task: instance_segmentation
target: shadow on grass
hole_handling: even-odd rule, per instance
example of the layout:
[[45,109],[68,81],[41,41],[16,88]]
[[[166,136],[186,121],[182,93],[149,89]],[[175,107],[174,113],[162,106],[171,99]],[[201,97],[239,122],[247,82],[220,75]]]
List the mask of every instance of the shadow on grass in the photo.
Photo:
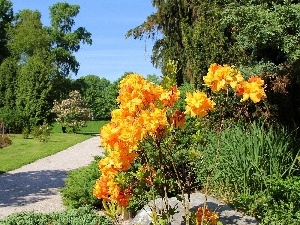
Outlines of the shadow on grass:
[[11,206],[22,206],[44,200],[55,194],[57,189],[64,187],[64,180],[67,175],[67,171],[59,170],[42,170],[40,171],[34,171],[15,173],[16,174],[5,173],[0,175],[0,207]]

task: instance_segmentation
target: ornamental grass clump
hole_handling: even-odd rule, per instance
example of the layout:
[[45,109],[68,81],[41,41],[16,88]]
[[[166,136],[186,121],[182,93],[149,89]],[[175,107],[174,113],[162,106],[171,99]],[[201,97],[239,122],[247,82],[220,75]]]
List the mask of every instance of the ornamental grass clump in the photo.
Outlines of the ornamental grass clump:
[[[205,93],[199,90],[186,94],[186,105],[185,110],[176,109],[175,104],[180,100],[180,92],[176,85],[161,86],[151,83],[138,74],[130,74],[121,81],[118,99],[119,108],[113,111],[111,121],[100,130],[101,144],[104,148],[107,156],[99,161],[101,176],[97,181],[93,192],[96,197],[103,200],[103,205],[110,216],[115,217],[119,209],[128,207],[130,199],[140,191],[141,187],[152,190],[154,200],[158,195],[165,200],[166,209],[163,213],[163,217],[166,223],[170,224],[171,216],[174,211],[168,204],[168,190],[173,189],[182,196],[186,193],[190,193],[193,180],[193,161],[190,152],[180,151],[185,155],[178,155],[177,147],[178,135],[185,127],[189,118],[206,116],[215,109],[216,103]],[[238,95],[242,97],[241,101],[251,100],[255,103],[266,97],[263,88],[263,81],[257,76],[245,81],[239,72],[231,67],[212,64],[207,75],[204,79],[206,85],[214,91],[226,90],[230,87],[234,89]],[[182,203],[185,209],[185,222],[189,225],[190,218],[189,203],[183,196]],[[177,162],[182,159],[186,160],[179,167]],[[133,162],[138,162],[139,166],[133,168]],[[205,215],[206,205],[204,205],[202,215]],[[153,224],[160,223],[153,217]],[[204,216],[199,223],[204,224]],[[151,151],[146,149],[151,147]]]

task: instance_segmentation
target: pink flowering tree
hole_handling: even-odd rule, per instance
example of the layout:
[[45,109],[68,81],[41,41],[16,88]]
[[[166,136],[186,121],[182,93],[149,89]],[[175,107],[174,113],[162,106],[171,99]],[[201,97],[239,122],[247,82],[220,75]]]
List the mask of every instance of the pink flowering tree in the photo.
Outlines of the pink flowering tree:
[[57,116],[56,121],[61,124],[63,128],[63,132],[65,132],[65,129],[68,128],[74,132],[78,131],[82,127],[86,126],[86,121],[89,120],[90,116],[90,111],[86,102],[79,92],[75,90],[69,93],[69,98],[61,101],[62,102],[59,102],[55,100],[54,103],[52,110],[53,113],[56,113]]

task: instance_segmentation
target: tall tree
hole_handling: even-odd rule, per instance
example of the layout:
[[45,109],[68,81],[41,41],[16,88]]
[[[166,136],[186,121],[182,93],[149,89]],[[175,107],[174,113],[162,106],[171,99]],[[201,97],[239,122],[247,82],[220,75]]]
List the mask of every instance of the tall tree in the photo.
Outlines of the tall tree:
[[12,56],[18,67],[16,76],[15,95],[15,110],[22,119],[23,121],[23,126],[32,127],[48,119],[51,108],[52,85],[51,82],[54,76],[53,69],[53,58],[50,51],[50,40],[48,35],[41,22],[41,14],[37,11],[27,10],[23,10],[16,14],[14,23],[8,30],[11,40],[8,46]]
[[299,0],[289,1],[280,0],[276,1],[265,0],[261,1],[245,0],[241,1],[217,0],[208,0],[204,1],[196,0],[172,0],[166,1],[152,0],[152,5],[158,10],[148,17],[144,23],[137,27],[128,31],[127,37],[142,38],[152,38],[156,39],[153,49],[152,60],[156,66],[161,67],[164,74],[166,66],[169,60],[174,60],[178,64],[177,83],[181,84],[183,80],[196,83],[201,83],[202,77],[206,72],[209,65],[213,62],[233,64],[240,66],[252,66],[259,63],[267,64],[270,62],[276,66],[284,62],[288,59],[295,62],[299,57],[298,48],[299,44]]
[[246,76],[254,74],[264,76],[267,84],[267,92],[269,105],[268,110],[274,119],[287,120],[293,124],[300,123],[299,105],[300,101],[300,78],[300,24],[300,0],[278,0],[274,1],[268,0],[207,0],[203,1],[197,0],[170,0],[166,1],[152,0],[152,4],[156,7],[157,11],[148,17],[142,25],[128,31],[127,37],[131,36],[135,38],[155,38],[152,59],[156,66],[160,66],[164,75],[166,66],[170,59],[177,63],[177,81],[179,85],[184,81],[197,84],[201,87],[203,83],[203,77],[207,72],[209,65],[214,62],[221,64],[236,65]]
[[12,56],[18,60],[18,65],[26,64],[27,60],[32,56],[39,53],[41,49],[42,50],[50,51],[50,40],[47,33],[43,27],[41,20],[41,13],[37,11],[27,10],[22,10],[16,14],[14,20],[14,24],[9,27],[8,32],[10,36],[11,40],[8,46]]
[[11,23],[13,19],[13,15],[12,2],[9,0],[0,0],[0,65],[4,59],[9,56],[9,52],[7,48],[8,37],[7,36],[7,32],[6,30],[8,25],[11,24]]
[[[81,44],[92,44],[91,33],[89,32],[83,27],[74,28],[75,24],[75,20],[74,18],[78,15],[80,7],[79,5],[71,5],[67,3],[57,3],[50,7],[51,27],[47,28],[49,34],[51,38],[52,45],[51,50],[55,57],[55,64],[57,72],[54,86],[60,86],[63,81],[64,83],[64,78],[66,78],[72,73],[77,74],[80,66],[73,53],[79,51]],[[67,93],[57,93],[57,97],[66,97]]]
[[[65,3],[58,3],[49,8],[52,19],[51,27],[43,27],[40,11],[22,10],[14,16],[12,23],[6,23],[5,31],[9,40],[5,45],[9,53],[8,55],[0,66],[0,117],[6,118],[6,120],[19,121],[15,125],[19,127],[25,126],[33,126],[37,124],[49,119],[50,109],[55,99],[60,100],[63,95],[70,92],[72,83],[68,76],[71,72],[78,73],[79,65],[73,53],[79,51],[81,42],[91,44],[91,34],[81,27],[75,30],[72,28],[75,24],[74,18],[79,12],[79,6]],[[0,14],[0,29],[2,29],[1,16],[5,17],[6,8],[8,13],[11,6],[10,1],[0,0]],[[2,53],[4,54],[4,50],[0,54],[0,59]]]
[[26,64],[21,67],[18,77],[18,84],[16,92],[17,96],[16,101],[16,106],[24,120],[29,123],[25,124],[26,126],[32,127],[37,125],[41,125],[44,121],[49,121],[50,117],[50,111],[52,107],[52,101],[53,103],[52,94],[53,88],[51,78],[53,75],[54,70],[53,70],[51,54],[48,52],[40,52],[40,54],[36,54],[31,57]]
[[[157,12],[156,12],[149,16],[145,22],[141,25],[135,28],[128,31],[127,37],[132,36],[136,39],[137,38],[150,38],[148,37],[158,38],[155,43],[153,49],[152,61],[156,67],[161,67],[163,72],[167,69],[167,63],[171,60],[176,61],[179,66],[177,69],[177,73],[176,80],[178,85],[180,85],[184,82],[184,78],[186,73],[185,68],[185,64],[187,60],[184,53],[183,38],[181,28],[181,22],[191,23],[193,14],[191,2],[195,1],[178,0],[164,1],[157,0],[153,0],[152,5],[157,8]],[[162,34],[161,38],[156,34],[158,33]]]

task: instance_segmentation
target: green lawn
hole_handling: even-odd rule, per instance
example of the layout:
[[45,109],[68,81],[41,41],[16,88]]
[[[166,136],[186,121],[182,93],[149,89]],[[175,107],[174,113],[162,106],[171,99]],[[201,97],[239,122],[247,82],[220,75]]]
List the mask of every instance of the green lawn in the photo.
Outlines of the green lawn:
[[[78,133],[91,133],[91,134],[95,133],[99,133],[102,126],[108,122],[109,121],[88,121],[87,124],[87,126],[82,128],[81,129]],[[62,131],[61,126],[57,123],[56,122],[53,126],[53,133],[61,133]]]
[[29,139],[24,139],[21,134],[14,134],[9,136],[12,141],[12,145],[0,149],[0,173],[2,173],[19,168],[24,165],[28,164],[46,156],[52,155],[67,148],[92,137],[91,134],[98,133],[101,126],[103,126],[107,121],[91,121],[79,134],[75,134],[61,133],[61,129],[59,125],[55,124],[52,133],[48,142],[40,142],[38,138],[32,138],[30,135]]

